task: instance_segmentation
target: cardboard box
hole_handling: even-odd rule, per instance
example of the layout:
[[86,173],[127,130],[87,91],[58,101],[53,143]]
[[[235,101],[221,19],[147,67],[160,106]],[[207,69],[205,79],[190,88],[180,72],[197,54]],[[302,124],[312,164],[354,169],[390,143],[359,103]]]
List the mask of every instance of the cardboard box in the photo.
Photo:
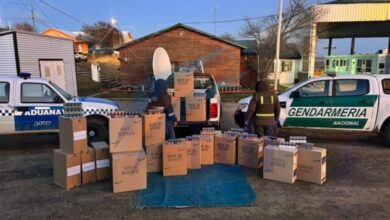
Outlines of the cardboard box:
[[99,180],[107,179],[111,178],[112,172],[111,164],[110,159],[110,154],[108,145],[104,142],[94,142],[96,143],[91,143],[91,144],[95,151],[96,165],[96,179]]
[[264,140],[264,147],[269,146],[267,145],[272,145],[277,146],[281,143],[285,142],[285,140],[286,139],[277,137],[269,136],[264,136],[262,137]]
[[214,155],[214,159],[215,163],[230,164],[236,164],[237,150],[237,137],[235,136],[224,136],[222,133],[221,135],[217,135],[215,136]]
[[269,145],[264,148],[264,159],[263,178],[288,183],[294,183],[297,178],[297,173],[298,155],[296,147],[282,147]]
[[147,172],[162,172],[162,144],[158,144],[156,145],[151,145],[146,147],[147,166]]
[[314,183],[322,185],[326,180],[326,149],[314,147],[310,148],[306,148],[298,147],[298,162],[297,179],[300,180]]
[[201,156],[201,164],[204,165],[210,165],[214,164],[214,134],[201,133],[200,138]]
[[95,152],[93,148],[89,148],[88,146],[88,149],[80,154],[81,156],[81,166],[82,176],[81,181],[82,179],[82,184],[85,184],[91,182],[95,182],[96,180],[96,167]]
[[179,97],[171,97],[171,103],[176,117],[178,121],[180,121],[181,113],[181,98]]
[[59,117],[59,127],[60,135],[59,133],[60,143],[60,151],[71,154],[72,153],[80,153],[83,151],[87,150],[87,127],[86,118],[73,118]]
[[198,96],[194,97],[186,97],[185,100],[186,120],[186,121],[191,122],[207,121],[206,120],[206,98],[203,96]]
[[239,138],[238,141],[238,164],[239,164],[246,167],[253,168],[257,169],[262,167],[263,165],[263,159],[264,153],[263,149],[264,145],[264,139],[260,138],[253,139],[243,138]]
[[194,73],[192,72],[175,72],[174,75],[174,96],[177,97],[186,97],[193,96],[194,90]]
[[187,157],[187,163],[188,169],[200,169],[201,167],[201,152],[200,139],[199,137],[197,138],[192,138],[192,140],[188,140]]
[[161,144],[163,144],[165,140],[165,114],[161,113],[158,113],[154,114],[145,114],[144,119],[144,145],[147,146]]
[[172,176],[187,175],[187,154],[188,142],[186,141],[179,141],[176,143],[168,142],[168,141],[164,143],[163,148],[163,176]]
[[109,125],[110,153],[128,152],[133,151],[138,151],[142,150],[142,117],[119,117],[115,118],[109,118]]
[[77,186],[81,186],[81,177],[80,154],[75,154],[71,153],[71,154],[63,152],[56,148],[53,152],[53,179],[54,183],[68,190]]
[[113,181],[113,191],[114,193],[131,191],[143,189],[147,188],[147,171],[146,157],[144,151],[138,151],[134,152],[116,153],[112,154]]

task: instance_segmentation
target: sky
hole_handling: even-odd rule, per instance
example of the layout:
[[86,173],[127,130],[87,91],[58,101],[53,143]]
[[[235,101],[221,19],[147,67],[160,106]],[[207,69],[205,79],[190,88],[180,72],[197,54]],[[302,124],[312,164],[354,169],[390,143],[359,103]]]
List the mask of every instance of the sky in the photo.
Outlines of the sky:
[[[109,22],[113,18],[117,19],[119,28],[123,31],[130,31],[135,39],[180,22],[201,30],[217,35],[221,35],[225,33],[229,33],[239,38],[240,29],[245,25],[243,21],[224,23],[219,23],[214,27],[213,21],[215,16],[217,21],[221,20],[242,19],[246,17],[256,17],[277,14],[279,6],[278,0],[61,0],[31,0],[35,13],[38,30],[42,31],[49,27],[54,27],[68,31],[79,31],[83,24],[92,24],[100,20]],[[30,0],[0,0],[0,26],[26,21],[31,23],[31,13]],[[356,42],[356,49],[357,53],[372,53],[382,48],[387,47],[387,39],[358,39]],[[343,54],[349,52],[350,39],[345,40],[334,40],[335,54]],[[317,52],[320,56],[326,53],[327,40],[320,40],[317,48]],[[75,19],[72,19],[59,12],[45,4],[45,2],[64,12]],[[308,0],[309,5],[319,2],[324,2],[319,0]],[[198,23],[196,22],[211,22],[209,23]],[[284,0],[286,5],[288,0]]]

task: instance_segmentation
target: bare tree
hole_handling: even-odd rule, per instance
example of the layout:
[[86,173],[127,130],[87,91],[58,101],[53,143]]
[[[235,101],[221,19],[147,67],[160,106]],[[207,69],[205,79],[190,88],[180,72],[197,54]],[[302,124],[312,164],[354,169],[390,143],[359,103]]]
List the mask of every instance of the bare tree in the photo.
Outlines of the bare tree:
[[123,42],[123,38],[121,32],[115,27],[109,23],[103,21],[99,21],[91,25],[86,25],[82,26],[81,30],[84,34],[83,35],[79,35],[78,37],[86,41],[92,45],[92,46],[96,44],[101,44],[102,47],[106,47],[111,48],[116,46]]
[[[278,18],[278,15],[269,16],[257,21],[246,20],[246,23],[241,32],[242,37],[253,39],[253,48],[256,48],[256,51],[259,57],[259,62],[256,57],[252,57],[248,60],[250,65],[248,66],[254,71],[258,71],[259,77],[261,79],[266,79],[273,68],[275,56],[276,41]],[[312,8],[308,8],[307,0],[290,0],[287,9],[283,12],[283,16],[281,38],[281,45],[282,51],[287,49],[290,47],[300,48],[296,46],[300,42],[304,42],[305,37],[309,36],[309,32],[312,21],[317,15],[314,14]]]
[[31,32],[37,32],[37,31],[30,23],[26,22],[19,22],[21,23],[16,23],[13,25],[15,30],[19,30]]
[[224,40],[231,41],[232,41],[232,42],[236,40],[235,36],[229,33],[225,33],[219,36],[219,37]]

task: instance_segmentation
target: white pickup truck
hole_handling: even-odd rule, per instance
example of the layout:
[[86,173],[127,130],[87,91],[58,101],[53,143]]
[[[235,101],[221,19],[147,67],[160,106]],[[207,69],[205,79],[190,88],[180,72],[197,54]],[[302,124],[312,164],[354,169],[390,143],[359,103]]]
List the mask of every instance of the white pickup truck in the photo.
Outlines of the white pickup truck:
[[[278,95],[279,100],[281,107],[281,112],[279,122],[282,127],[296,127],[320,129],[331,129],[373,132],[381,134],[385,140],[387,145],[390,145],[390,75],[356,75],[352,76],[346,76],[324,77],[312,78],[297,84]],[[235,120],[238,125],[244,126],[244,116],[247,111],[249,102],[252,97],[247,97],[239,101],[235,114]]]
[[58,132],[58,119],[64,112],[63,103],[81,102],[84,113],[87,119],[87,132],[89,141],[101,141],[107,139],[108,131],[108,125],[107,112],[118,110],[118,105],[114,102],[104,99],[85,97],[73,97],[52,82],[42,78],[30,77],[29,74],[22,74],[18,76],[0,76],[0,134],[37,133]]

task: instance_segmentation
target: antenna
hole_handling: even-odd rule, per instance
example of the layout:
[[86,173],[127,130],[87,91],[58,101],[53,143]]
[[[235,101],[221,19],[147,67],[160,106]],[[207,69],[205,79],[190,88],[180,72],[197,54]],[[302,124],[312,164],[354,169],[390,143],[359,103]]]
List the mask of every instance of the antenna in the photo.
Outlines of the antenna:
[[35,30],[36,30],[35,15],[34,11],[33,6],[32,0],[28,1],[30,2],[31,14],[32,24]]

